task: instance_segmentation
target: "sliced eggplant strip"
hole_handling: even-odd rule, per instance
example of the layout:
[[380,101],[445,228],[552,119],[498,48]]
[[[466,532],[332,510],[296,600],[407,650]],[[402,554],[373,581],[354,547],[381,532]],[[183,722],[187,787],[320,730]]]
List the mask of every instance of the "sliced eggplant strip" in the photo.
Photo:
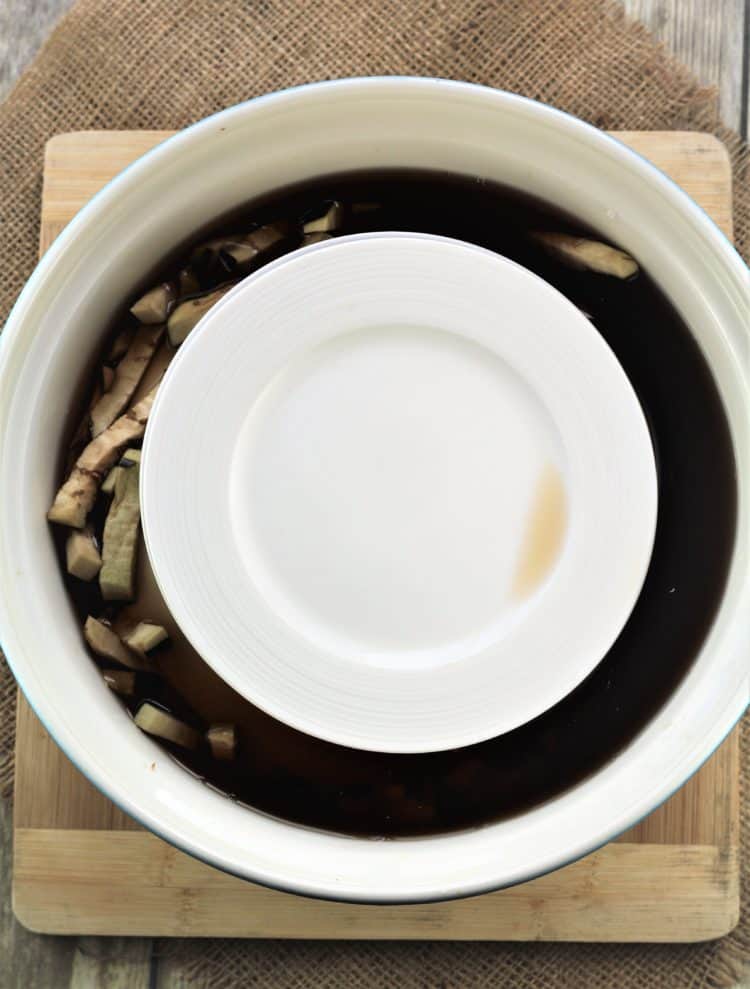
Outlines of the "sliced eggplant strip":
[[148,365],[135,391],[131,401],[131,405],[137,404],[150,392],[152,388],[160,382],[176,353],[165,334],[160,345]]
[[144,701],[139,707],[134,718],[136,725],[147,734],[163,739],[181,747],[189,749],[196,749],[201,742],[200,734],[190,726],[151,701]]
[[259,227],[249,233],[229,235],[212,239],[197,246],[191,257],[196,266],[209,275],[216,270],[217,261],[220,269],[229,272],[240,271],[244,272],[286,240],[290,231],[290,225],[284,220]]
[[635,275],[639,269],[637,262],[628,254],[619,249],[598,241],[566,234],[549,232],[537,232],[533,236],[540,244],[561,261],[571,266],[589,270],[623,279],[627,279]]
[[128,350],[136,329],[134,325],[129,325],[120,330],[112,342],[104,360],[109,364],[116,364],[124,355]]
[[114,495],[117,478],[123,469],[131,466],[135,463],[140,463],[141,453],[140,449],[128,449],[123,454],[117,465],[111,468],[101,485],[101,492],[109,496]]
[[159,344],[164,332],[164,325],[143,325],[136,331],[130,346],[113,373],[113,379],[108,391],[104,393],[91,409],[91,434],[94,438],[104,431],[126,408]]
[[309,212],[302,218],[304,234],[327,233],[340,229],[344,216],[344,209],[340,202],[333,200],[328,200],[320,208]]
[[94,653],[101,658],[116,662],[132,670],[141,671],[154,669],[152,664],[143,657],[133,653],[122,641],[109,625],[89,615],[84,626],[84,638]]
[[147,621],[140,621],[122,637],[128,647],[141,654],[147,653],[168,639],[168,633],[162,625]]
[[77,578],[86,581],[93,580],[100,571],[102,564],[102,560],[92,528],[88,525],[80,530],[71,530],[66,540],[66,563],[68,573]]
[[218,760],[227,761],[234,759],[237,749],[237,732],[234,725],[221,723],[211,726],[206,733],[206,738],[210,746],[213,757]]
[[186,301],[177,306],[170,316],[167,323],[167,330],[170,342],[174,347],[178,347],[186,338],[199,321],[237,282],[233,282],[224,285],[219,288],[197,297]]
[[131,601],[135,595],[135,577],[140,525],[139,481],[140,471],[140,462],[131,461],[131,466],[125,467],[121,461],[120,472],[116,478],[114,495],[104,525],[102,552],[102,566],[98,576],[102,597],[108,601]]
[[48,513],[48,521],[76,528],[82,528],[95,501],[98,490],[109,468],[115,464],[124,449],[133,442],[142,438],[158,387],[158,382],[147,395],[87,445],[77,459],[68,477],[59,490]]
[[102,674],[104,681],[111,690],[121,696],[131,698],[135,695],[136,675],[134,671],[126,670],[104,670]]
[[118,463],[121,468],[128,468],[141,463],[142,450],[138,449],[127,449],[122,455]]
[[159,324],[164,323],[177,302],[178,296],[178,286],[173,282],[163,282],[147,292],[131,306],[130,312],[143,324]]

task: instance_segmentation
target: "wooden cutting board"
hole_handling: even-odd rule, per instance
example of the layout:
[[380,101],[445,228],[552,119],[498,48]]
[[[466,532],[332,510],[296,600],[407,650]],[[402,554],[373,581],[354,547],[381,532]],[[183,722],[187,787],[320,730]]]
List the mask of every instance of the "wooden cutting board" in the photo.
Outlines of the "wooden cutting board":
[[[739,909],[739,844],[738,739],[735,731],[705,766],[662,807],[615,842],[557,872],[512,889],[445,904],[389,907],[356,906],[311,900],[262,888],[221,873],[191,858],[141,828],[103,796],[65,759],[20,695],[17,732],[13,901],[16,917],[31,930],[68,934],[333,938],[634,941],[694,941],[718,937],[736,925]],[[40,250],[43,254],[64,226],[105,182],[168,134],[163,132],[89,132],[58,135],[46,147]],[[700,134],[630,132],[617,135],[672,176],[731,236],[731,173],[725,149],[712,137]]]

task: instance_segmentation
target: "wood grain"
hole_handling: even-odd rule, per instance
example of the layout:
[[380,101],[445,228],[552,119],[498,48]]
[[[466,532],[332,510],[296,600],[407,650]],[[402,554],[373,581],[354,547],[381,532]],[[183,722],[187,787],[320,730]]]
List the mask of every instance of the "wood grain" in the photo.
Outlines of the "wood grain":
[[42,940],[16,922],[13,914],[11,891],[13,832],[12,827],[12,810],[9,802],[0,800],[0,989],[59,989],[68,985],[71,971],[73,945],[70,939],[56,938],[46,938]]
[[[691,941],[716,937],[732,929],[738,918],[738,877],[735,848],[727,853],[714,846],[629,844],[611,845],[566,868],[517,887],[464,900],[412,906],[376,907],[317,901],[257,887],[210,868],[144,832],[67,831],[63,842],[57,830],[25,829],[16,832],[15,881],[25,890],[22,903],[16,898],[16,915],[26,926],[56,933],[77,933],[80,911],[87,913],[90,932],[172,936],[202,936],[376,939],[546,940],[609,941]],[[106,875],[106,888],[97,878]]]
[[98,937],[85,936],[77,939],[72,959],[70,978],[70,989],[150,989],[152,977],[152,961],[153,943],[151,938],[114,937],[105,939]]
[[[734,733],[699,773],[664,805],[613,844],[563,870],[514,889],[453,903],[414,907],[380,908],[322,903],[263,889],[212,870],[145,832],[105,798],[65,759],[19,696],[17,768],[14,906],[17,916],[31,928],[59,933],[305,937],[362,937],[619,940],[697,940],[725,933],[736,921],[738,906],[738,742]],[[55,137],[47,147],[40,245],[42,253],[79,208],[116,173],[167,136],[165,132],[89,132]],[[704,135],[664,133],[620,133],[618,137],[658,164],[708,210],[727,233],[731,233],[731,178],[726,151],[714,138]],[[85,986],[118,966],[109,948],[100,955],[80,944],[70,962],[72,985]],[[139,989],[153,965],[147,941],[130,945],[127,967],[133,989]]]
[[743,69],[750,54],[747,49],[746,30],[746,19],[749,15],[746,0],[624,0],[625,10],[630,16],[643,22],[659,41],[664,42],[670,52],[691,69],[701,83],[718,87],[721,116],[727,124],[737,130],[747,127],[746,112],[748,94],[743,93]]

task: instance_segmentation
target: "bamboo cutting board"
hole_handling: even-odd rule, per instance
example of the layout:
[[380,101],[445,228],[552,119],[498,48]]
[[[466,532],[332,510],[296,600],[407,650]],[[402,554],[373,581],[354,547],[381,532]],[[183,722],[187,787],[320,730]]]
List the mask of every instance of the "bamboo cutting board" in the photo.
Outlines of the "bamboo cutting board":
[[[69,934],[333,938],[632,941],[696,941],[722,936],[737,923],[739,908],[739,844],[738,743],[736,731],[694,777],[662,807],[615,842],[557,872],[512,889],[445,904],[389,907],[356,906],[311,900],[262,888],[221,873],[183,854],[139,827],[89,784],[56,747],[20,695],[18,711],[13,898],[15,915],[26,927],[43,932]],[[69,220],[109,178],[168,135],[164,132],[87,132],[59,135],[46,146],[40,249],[43,253]],[[700,134],[627,132],[617,135],[668,173],[731,235],[731,173],[725,149],[712,137]]]

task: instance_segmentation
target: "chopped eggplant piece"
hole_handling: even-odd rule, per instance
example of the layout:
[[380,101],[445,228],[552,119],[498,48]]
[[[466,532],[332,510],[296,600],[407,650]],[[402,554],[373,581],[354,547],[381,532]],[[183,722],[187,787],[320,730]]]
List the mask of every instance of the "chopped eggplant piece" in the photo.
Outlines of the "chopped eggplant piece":
[[288,222],[284,221],[280,221],[262,226],[251,232],[247,238],[261,257],[277,247],[289,236],[290,226]]
[[136,652],[144,654],[150,651],[168,639],[168,633],[162,625],[147,621],[140,621],[123,637],[123,641]]
[[121,696],[130,698],[135,695],[135,681],[136,675],[134,671],[126,670],[104,670],[102,674],[105,683],[116,693]]
[[237,734],[235,726],[231,724],[217,724],[211,726],[206,733],[206,738],[210,746],[213,757],[219,760],[228,761],[234,759],[237,749]]
[[48,513],[49,521],[77,528],[82,528],[91,509],[102,481],[108,470],[117,460],[123,449],[143,436],[148,418],[158,387],[158,383],[147,395],[97,437],[89,443],[78,457],[68,477],[59,490]]
[[195,749],[200,745],[200,735],[196,730],[156,704],[150,701],[144,701],[139,707],[134,718],[136,725],[146,733],[163,739],[184,748]]
[[111,468],[101,485],[101,492],[109,496],[114,495],[117,478],[123,469],[131,466],[135,463],[140,463],[141,455],[141,451],[137,449],[128,449],[122,456],[117,465]]
[[177,302],[178,294],[178,286],[172,282],[163,282],[152,289],[135,302],[130,311],[142,324],[159,324],[164,323]]
[[116,478],[114,495],[104,524],[102,555],[102,565],[99,575],[101,593],[105,600],[129,601],[135,597],[135,572],[137,557],[140,520],[139,485],[140,464],[135,462],[128,469],[121,464],[121,471]]
[[229,235],[204,242],[195,249],[191,257],[193,262],[206,274],[216,276],[216,266],[218,261],[219,271],[233,273],[239,271],[244,272],[285,240],[289,234],[289,224],[283,221],[259,227],[249,233]]
[[167,330],[170,342],[175,348],[180,345],[203,316],[237,283],[231,282],[207,293],[190,300],[185,301],[178,305],[169,318],[167,324]]
[[71,529],[66,542],[66,561],[68,574],[85,581],[91,581],[99,572],[102,565],[102,560],[92,528],[88,525],[80,530]]
[[142,325],[136,332],[128,350],[114,371],[114,376],[109,390],[105,392],[91,409],[91,436],[95,437],[105,430],[122,412],[130,400],[160,342],[164,332],[164,325]]
[[209,240],[196,249],[198,256],[208,257],[212,259],[217,258],[222,261],[224,269],[229,271],[238,266],[246,265],[254,260],[259,252],[246,235],[237,235]]
[[329,200],[318,209],[309,212],[302,218],[304,234],[328,233],[340,229],[343,219],[344,211],[341,203],[334,200]]
[[107,363],[114,364],[118,362],[124,355],[128,349],[135,332],[135,326],[129,325],[120,330],[114,339],[106,355],[105,359]]
[[328,240],[329,239],[333,239],[333,234],[327,233],[320,231],[322,232],[305,233],[302,238],[301,246],[306,246]]
[[86,620],[84,627],[84,636],[86,641],[95,654],[102,658],[116,662],[132,670],[140,671],[153,669],[152,665],[147,659],[132,652],[122,641],[110,626],[99,620],[89,616]]
[[532,236],[552,254],[568,265],[589,270],[627,280],[638,272],[638,264],[631,256],[619,249],[604,243],[586,238],[561,233],[537,232]]

